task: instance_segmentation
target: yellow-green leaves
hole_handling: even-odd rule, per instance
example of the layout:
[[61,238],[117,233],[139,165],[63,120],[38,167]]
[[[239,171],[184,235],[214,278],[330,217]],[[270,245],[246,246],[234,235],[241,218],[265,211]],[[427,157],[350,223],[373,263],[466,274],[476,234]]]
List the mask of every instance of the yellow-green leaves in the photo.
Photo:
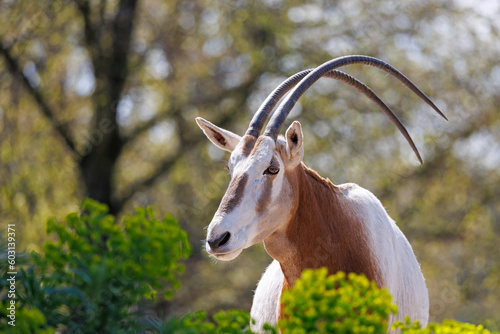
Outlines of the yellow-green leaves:
[[282,299],[284,318],[278,323],[282,333],[382,333],[386,331],[388,314],[397,312],[397,307],[392,302],[392,297],[386,289],[379,289],[375,282],[370,282],[365,276],[352,274],[347,275],[342,272],[328,276],[327,268],[321,268],[317,270],[307,270],[303,272],[301,278],[297,281],[292,289],[283,292]]
[[493,333],[486,329],[485,329],[483,325],[476,325],[467,323],[463,323],[452,320],[445,320],[442,324],[431,323],[423,330],[417,322],[413,323],[413,325],[407,317],[404,323],[398,322],[393,325],[393,328],[398,328],[401,330],[401,334],[454,334],[458,333],[463,334],[488,334]]
[[[63,223],[50,218],[47,224],[47,233],[54,239],[44,244],[42,254],[33,253],[31,266],[22,271],[18,278],[19,283],[18,296],[18,308],[37,307],[47,320],[47,325],[56,328],[65,328],[70,332],[77,329],[79,333],[136,333],[141,328],[138,324],[138,314],[130,315],[131,308],[144,298],[152,298],[159,293],[168,299],[179,286],[178,275],[184,270],[179,260],[187,258],[191,251],[186,232],[181,229],[173,217],[167,216],[161,221],[154,218],[151,209],[138,209],[134,216],[125,217],[122,224],[117,223],[114,217],[109,214],[106,206],[91,200],[84,200],[81,207],[81,214],[69,214]],[[38,329],[46,327],[43,321]]]
[[173,317],[164,323],[156,323],[155,328],[156,332],[164,334],[250,334],[252,333],[249,328],[250,320],[250,316],[247,312],[239,310],[231,310],[227,311],[221,311],[213,316],[213,321],[207,316],[206,312],[202,311],[190,314],[181,318]]

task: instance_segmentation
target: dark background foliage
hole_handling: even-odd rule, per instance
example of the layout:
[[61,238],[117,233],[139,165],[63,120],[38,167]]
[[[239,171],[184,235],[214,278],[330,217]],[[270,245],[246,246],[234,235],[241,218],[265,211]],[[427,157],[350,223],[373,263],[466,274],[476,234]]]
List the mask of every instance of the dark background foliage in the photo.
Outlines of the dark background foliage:
[[300,101],[289,121],[299,118],[305,131],[305,163],[336,183],[355,182],[375,193],[410,240],[418,256],[429,287],[433,322],[452,317],[464,321],[482,322],[488,319],[500,326],[497,311],[500,307],[500,257],[498,245],[500,230],[500,132],[499,95],[500,81],[499,4],[495,1],[339,1],[313,1],[306,4],[297,1],[49,0],[0,2],[0,219],[4,225],[15,222],[20,237],[19,249],[38,250],[45,238],[45,219],[54,215],[59,218],[77,210],[82,198],[89,197],[108,204],[113,215],[131,214],[137,205],[152,205],[158,213],[172,212],[188,232],[194,248],[183,277],[182,288],[171,301],[159,303],[155,310],[164,315],[204,309],[212,313],[223,308],[249,309],[255,284],[270,260],[260,245],[248,249],[233,263],[214,263],[203,252],[204,227],[209,223],[229,180],[223,168],[225,155],[209,144],[193,120],[199,115],[242,135],[255,109],[282,79],[300,70],[346,54],[367,54],[389,61],[417,83],[444,110],[450,121],[444,122],[398,82],[376,69],[354,66],[345,69],[367,83],[389,103],[407,126],[426,162],[420,167],[408,146],[378,109],[344,84],[320,80]]

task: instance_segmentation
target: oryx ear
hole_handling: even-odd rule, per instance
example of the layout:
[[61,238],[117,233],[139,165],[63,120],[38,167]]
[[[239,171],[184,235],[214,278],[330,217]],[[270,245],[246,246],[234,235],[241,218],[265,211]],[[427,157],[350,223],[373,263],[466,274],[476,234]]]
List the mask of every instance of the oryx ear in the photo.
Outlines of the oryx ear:
[[297,165],[302,161],[304,152],[303,147],[303,135],[301,125],[298,121],[294,121],[289,127],[286,132],[286,149],[289,161],[293,165]]
[[224,150],[231,152],[235,149],[241,138],[240,136],[229,131],[223,129],[202,118],[198,117],[197,116],[196,121],[198,125],[203,131],[204,133],[211,142],[218,147]]

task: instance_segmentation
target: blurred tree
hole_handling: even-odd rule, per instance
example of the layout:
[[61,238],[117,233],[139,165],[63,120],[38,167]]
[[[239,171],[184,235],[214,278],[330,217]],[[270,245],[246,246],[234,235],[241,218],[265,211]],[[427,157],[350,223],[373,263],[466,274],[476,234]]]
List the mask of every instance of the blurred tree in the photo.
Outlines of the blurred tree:
[[249,308],[254,285],[269,259],[260,246],[247,249],[233,265],[213,264],[202,255],[201,239],[229,179],[223,170],[223,154],[209,144],[194,124],[194,117],[201,116],[241,134],[260,102],[284,77],[337,56],[360,53],[388,60],[412,79],[444,110],[451,122],[445,123],[396,81],[373,69],[351,67],[346,70],[364,81],[382,96],[401,118],[423,154],[425,165],[420,168],[406,143],[375,106],[344,85],[321,79],[301,100],[289,122],[299,115],[305,134],[305,162],[336,183],[351,181],[374,191],[409,238],[422,264],[430,292],[432,321],[450,317],[477,322],[490,319],[500,327],[495,310],[500,308],[500,252],[497,246],[500,234],[500,143],[500,81],[499,4],[491,0],[475,4],[464,1],[311,1],[306,4],[295,1],[267,0],[251,1],[71,0],[7,1],[0,3],[0,180],[0,219],[7,223],[17,223],[22,231],[22,247],[36,248],[41,244],[43,225],[48,215],[73,212],[84,195],[107,203],[113,213],[131,212],[134,205],[154,205],[159,212],[172,211],[189,233],[194,250],[181,291],[163,311],[169,313],[196,309],[217,310],[223,307]]

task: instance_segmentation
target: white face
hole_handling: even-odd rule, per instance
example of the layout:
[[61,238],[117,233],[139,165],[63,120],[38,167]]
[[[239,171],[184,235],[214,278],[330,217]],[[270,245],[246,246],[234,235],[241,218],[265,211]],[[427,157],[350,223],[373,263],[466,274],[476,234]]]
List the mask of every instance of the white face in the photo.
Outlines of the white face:
[[265,239],[278,229],[286,224],[290,217],[293,205],[292,187],[285,173],[299,164],[302,160],[303,154],[301,125],[297,122],[292,123],[286,133],[286,143],[280,141],[276,142],[270,137],[262,136],[257,139],[248,135],[243,138],[229,131],[222,129],[203,119],[197,118],[197,123],[211,142],[221,149],[231,152],[228,167],[231,174],[231,180],[228,188],[208,228],[206,246],[207,252],[219,260],[229,261],[235,258],[246,248]]
[[208,228],[206,248],[209,253],[218,259],[228,261],[237,257],[242,250],[263,240],[285,223],[291,210],[290,186],[285,176],[285,163],[277,150],[275,141],[268,137],[263,137],[258,140],[256,148],[250,152],[245,153],[244,140],[241,140],[232,153],[228,162],[228,166],[231,176],[231,181],[218,209]]

